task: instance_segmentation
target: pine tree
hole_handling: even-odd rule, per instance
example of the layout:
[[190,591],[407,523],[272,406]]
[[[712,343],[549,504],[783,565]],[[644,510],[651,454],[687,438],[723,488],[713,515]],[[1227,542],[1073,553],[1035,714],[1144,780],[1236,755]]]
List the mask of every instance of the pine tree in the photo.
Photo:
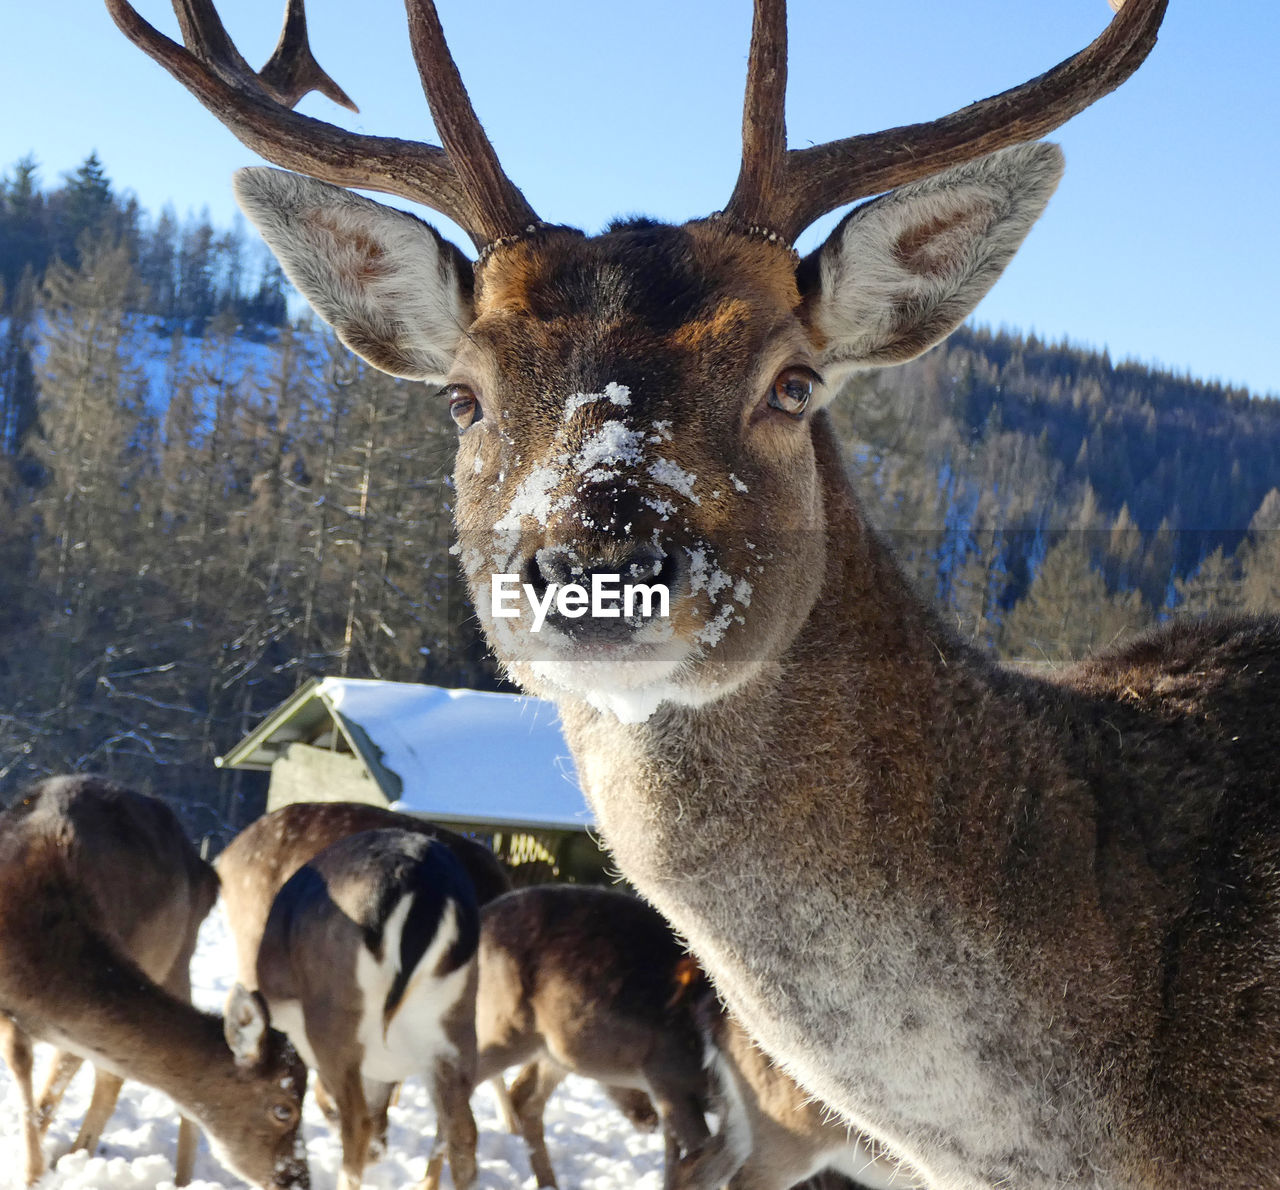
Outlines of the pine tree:
[[14,166],[12,178],[6,178],[0,188],[0,278],[12,298],[24,272],[29,271],[38,279],[43,273],[51,254],[45,200],[40,188],[37,162],[28,155]]
[[1175,580],[1175,588],[1178,599],[1176,612],[1190,616],[1201,616],[1212,613],[1228,613],[1240,610],[1243,605],[1238,562],[1226,555],[1222,547],[1218,546],[1205,557],[1195,572],[1186,579]]
[[29,264],[24,270],[9,305],[9,314],[0,343],[0,455],[16,457],[36,421],[37,390],[33,357],[36,316],[36,285],[33,271]]
[[66,178],[66,184],[56,197],[58,206],[57,234],[55,238],[55,253],[73,267],[80,263],[82,250],[88,241],[100,241],[109,234],[121,239],[120,221],[115,218],[115,206],[110,182],[96,152],[91,152],[78,168]]
[[1116,643],[1146,625],[1151,619],[1138,591],[1109,594],[1102,574],[1092,566],[1086,541],[1078,532],[1068,532],[1049,550],[1024,599],[1013,608],[1005,621],[1002,650],[1006,656],[1064,662],[1078,659],[1100,647]]
[[1280,611],[1280,489],[1272,488],[1263,500],[1250,523],[1248,536],[1240,549],[1241,597],[1245,609],[1251,612],[1273,614]]
[[90,718],[76,705],[104,678],[103,662],[110,656],[127,656],[133,634],[147,634],[146,609],[134,582],[149,555],[136,511],[137,496],[146,469],[145,380],[127,340],[126,306],[137,285],[126,250],[120,244],[83,242],[84,256],[78,269],[59,262],[50,268],[44,288],[43,362],[40,368],[39,427],[27,444],[48,477],[33,504],[42,524],[42,568],[53,598],[46,635],[52,648],[48,705],[79,721],[78,739],[94,730]]

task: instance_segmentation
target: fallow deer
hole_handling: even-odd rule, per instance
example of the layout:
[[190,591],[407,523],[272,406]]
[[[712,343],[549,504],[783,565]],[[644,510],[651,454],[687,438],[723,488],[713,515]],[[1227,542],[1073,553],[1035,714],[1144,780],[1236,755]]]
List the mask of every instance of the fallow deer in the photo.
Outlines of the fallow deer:
[[703,1113],[709,1092],[704,1062],[705,1034],[696,1017],[702,975],[659,914],[630,893],[586,886],[545,885],[514,891],[485,907],[481,914],[478,989],[476,1003],[477,1080],[490,1078],[519,1063],[524,1067],[511,1086],[512,1102],[539,1186],[556,1186],[543,1131],[543,1114],[550,1095],[570,1072],[594,1079],[610,1088],[630,1118],[636,1101],[618,1092],[643,1090],[654,1103],[665,1133],[667,1185],[672,1185],[678,1153],[696,1150],[708,1137]]
[[712,1078],[712,1100],[720,1123],[714,1137],[680,1163],[675,1190],[788,1190],[825,1171],[841,1175],[867,1190],[912,1190],[922,1185],[911,1170],[888,1158],[881,1149],[850,1128],[836,1113],[807,1093],[767,1056],[714,997],[707,997],[700,1006],[708,1041],[708,1055]]
[[[470,878],[479,906],[510,890],[510,880],[505,868],[489,848],[477,841],[420,818],[368,804],[337,802],[292,803],[255,820],[241,831],[217,858],[216,869],[221,879],[222,899],[237,952],[237,979],[245,988],[256,988],[259,947],[274,897],[292,875],[315,855],[337,841],[363,831],[385,829],[409,830],[440,840],[459,860]],[[381,1152],[385,1143],[387,1102],[380,1096],[375,1104],[370,1159]],[[331,1095],[319,1078],[314,1089],[322,1110],[331,1123],[339,1126],[339,1115]],[[510,1126],[516,1127],[504,1082],[495,1078],[493,1087]]]
[[275,1025],[284,1031],[333,1096],[341,1128],[342,1162],[339,1190],[359,1190],[371,1140],[395,1085],[411,1074],[426,1079],[437,1113],[437,1141],[428,1166],[427,1186],[439,1182],[441,1148],[446,1146],[455,1187],[461,1190],[475,1178],[476,1127],[468,1103],[474,1082],[477,912],[474,890],[461,862],[443,843],[418,830],[375,829],[342,838],[314,856],[289,877],[272,902],[257,955],[257,986]]
[[[1053,678],[1009,672],[961,640],[914,592],[854,498],[825,406],[854,369],[904,362],[947,335],[991,285],[1045,205],[1062,169],[1056,148],[1029,143],[1124,81],[1153,47],[1165,0],[1128,0],[1093,44],[1039,78],[929,123],[788,151],[784,126],[785,16],[782,0],[755,0],[740,178],[724,211],[677,227],[629,221],[593,237],[542,222],[500,167],[465,94],[430,0],[408,0],[410,39],[443,148],[357,135],[295,115],[288,106],[312,80],[283,66],[285,42],[262,81],[238,57],[207,3],[182,5],[187,49],[162,38],[122,0],[107,0],[118,24],[255,150],[309,178],[258,168],[238,174],[237,196],[302,292],[349,346],[388,372],[444,384],[459,432],[456,513],[462,559],[488,637],[514,680],[557,703],[582,784],[621,870],[687,939],[737,1018],[798,1082],[939,1188],[1139,1187],[1190,1190],[1280,1183],[1280,805],[1274,795],[1280,744],[1280,628],[1273,620],[1174,624]],[[552,618],[534,634],[529,612],[498,620],[487,602],[497,572],[517,574],[538,598],[571,575],[640,574],[668,585],[670,620]],[[425,202],[463,226],[479,250],[474,266],[421,221],[325,184],[358,185]],[[821,213],[874,193],[802,261],[790,244]]]
[[[157,865],[150,848],[173,843],[156,831],[156,816],[141,797],[100,781],[64,777],[39,784],[0,815],[0,1042],[23,1096],[26,1176],[33,1183],[43,1170],[43,1156],[32,1120],[31,1039],[43,1040],[89,1060],[112,1076],[139,1080],[168,1094],[186,1115],[202,1124],[216,1154],[227,1167],[263,1190],[305,1190],[310,1181],[298,1131],[306,1071],[285,1039],[267,1028],[261,1005],[245,997],[227,1022],[193,1008],[186,998],[154,982],[116,932],[123,908],[162,890],[151,877]],[[189,915],[207,907],[208,887],[196,876],[202,905],[176,904],[171,946],[186,951]],[[152,907],[154,925],[165,916]],[[117,902],[108,914],[103,902]]]
[[339,802],[292,803],[256,819],[236,835],[215,861],[222,897],[237,953],[237,978],[247,989],[256,987],[256,967],[259,946],[274,897],[294,873],[318,853],[339,840],[364,831],[386,829],[414,831],[439,840],[460,860],[470,879],[480,906],[511,889],[506,870],[490,849],[475,840],[416,817],[368,804]]
[[[59,784],[89,807],[98,805],[105,811],[98,822],[103,831],[92,856],[81,856],[77,871],[111,940],[152,980],[183,1000],[191,1001],[190,966],[201,925],[218,896],[218,877],[189,842],[175,813],[164,803],[93,777],[58,778],[26,793],[32,798]],[[123,1080],[106,1069],[95,1069],[92,1098],[70,1150],[94,1150],[116,1105]],[[59,1050],[50,1062],[48,1079],[35,1108],[34,1123],[38,1136],[46,1133],[61,1098],[84,1060],[77,1053]],[[181,1187],[191,1179],[198,1137],[192,1123],[184,1117],[180,1120],[174,1182]],[[31,1087],[20,1087],[21,1103],[30,1103]],[[33,1125],[29,1117],[23,1119],[24,1132]],[[34,1144],[27,1138],[28,1153]]]

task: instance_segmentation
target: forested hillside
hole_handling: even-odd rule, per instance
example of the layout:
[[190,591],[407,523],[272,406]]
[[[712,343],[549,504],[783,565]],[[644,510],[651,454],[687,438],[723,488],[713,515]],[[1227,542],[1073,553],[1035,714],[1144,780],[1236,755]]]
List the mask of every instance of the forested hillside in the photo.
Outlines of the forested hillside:
[[[250,236],[165,212],[155,218],[118,193],[93,157],[56,187],[42,188],[34,162],[17,163],[0,188],[0,656],[0,794],[46,773],[90,768],[185,802],[193,830],[207,832],[244,818],[248,792],[211,762],[308,676],[330,673],[485,686],[495,681],[448,557],[453,423],[430,391],[368,370],[308,322],[289,324],[286,288],[276,267]],[[1280,609],[1280,402],[1010,334],[966,329],[913,365],[861,377],[834,410],[871,515],[898,543],[906,565],[966,636],[1008,656],[1067,659],[1179,609]]]

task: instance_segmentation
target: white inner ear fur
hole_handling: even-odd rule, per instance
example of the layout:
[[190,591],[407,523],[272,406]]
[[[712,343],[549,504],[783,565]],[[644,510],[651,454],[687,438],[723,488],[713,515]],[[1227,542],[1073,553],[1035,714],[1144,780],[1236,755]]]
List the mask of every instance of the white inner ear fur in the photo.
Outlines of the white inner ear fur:
[[237,1066],[248,1069],[260,1065],[264,1059],[268,1022],[258,998],[237,982],[230,992],[224,1011],[224,1035]]
[[380,369],[410,379],[442,383],[471,318],[470,285],[464,286],[461,270],[470,267],[460,253],[422,220],[340,188],[277,169],[253,168],[236,171],[233,184],[237,201],[276,256],[287,275],[321,318],[332,326],[347,346]]
[[819,249],[819,289],[814,306],[814,323],[827,341],[821,365],[831,393],[842,379],[858,368],[905,362],[942,339],[964,320],[994,283],[1045,206],[1062,174],[1062,154],[1055,144],[1035,143],[1004,150],[898,189],[852,211]]

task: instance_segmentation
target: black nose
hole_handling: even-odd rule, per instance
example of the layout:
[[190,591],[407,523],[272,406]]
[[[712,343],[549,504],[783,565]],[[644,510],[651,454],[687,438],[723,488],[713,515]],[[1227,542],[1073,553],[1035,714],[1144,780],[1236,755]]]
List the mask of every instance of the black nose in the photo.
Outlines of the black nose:
[[590,589],[593,574],[616,575],[622,583],[665,583],[669,586],[675,570],[674,560],[655,545],[641,545],[620,559],[584,560],[577,552],[567,547],[549,547],[540,550],[533,556],[531,581],[540,595],[550,583],[560,586],[575,583]]
[[[590,594],[594,575],[618,576],[616,590],[629,584],[666,587],[672,599],[679,570],[676,558],[654,545],[644,543],[619,556],[586,558],[570,547],[556,546],[541,548],[526,563],[522,580],[531,585],[538,599],[542,600],[551,585],[559,589],[571,584],[579,585]],[[576,617],[563,616],[552,606],[546,622],[565,634],[579,639],[622,640],[649,621],[643,614],[594,617],[589,613]]]

